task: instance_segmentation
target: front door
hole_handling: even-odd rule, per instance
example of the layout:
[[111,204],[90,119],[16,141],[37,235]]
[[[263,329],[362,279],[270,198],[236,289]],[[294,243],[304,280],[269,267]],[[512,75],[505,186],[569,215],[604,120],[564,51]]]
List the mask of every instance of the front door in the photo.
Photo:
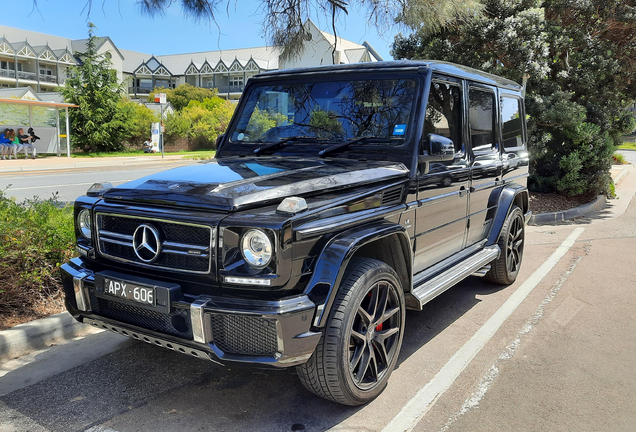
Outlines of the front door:
[[414,274],[421,271],[461,250],[464,242],[467,224],[467,212],[469,177],[468,157],[462,131],[463,126],[462,115],[463,106],[462,82],[435,76],[432,82],[427,106],[423,140],[431,133],[444,136],[452,140],[454,145],[454,160],[445,162],[430,162],[427,171],[421,164],[418,175],[418,206],[416,210],[416,233],[414,267]]

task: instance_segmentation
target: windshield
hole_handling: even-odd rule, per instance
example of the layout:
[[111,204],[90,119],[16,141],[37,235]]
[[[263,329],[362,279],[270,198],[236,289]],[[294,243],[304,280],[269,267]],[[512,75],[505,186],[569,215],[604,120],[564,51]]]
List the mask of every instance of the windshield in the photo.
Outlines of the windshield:
[[[310,142],[335,143],[351,140],[367,145],[402,145],[407,135],[414,104],[416,83],[414,79],[370,79],[366,80],[352,80],[255,85],[251,88],[235,128],[229,132],[230,140],[236,142],[261,144],[285,141],[284,145],[295,145]],[[355,140],[362,137],[379,138],[375,139]]]

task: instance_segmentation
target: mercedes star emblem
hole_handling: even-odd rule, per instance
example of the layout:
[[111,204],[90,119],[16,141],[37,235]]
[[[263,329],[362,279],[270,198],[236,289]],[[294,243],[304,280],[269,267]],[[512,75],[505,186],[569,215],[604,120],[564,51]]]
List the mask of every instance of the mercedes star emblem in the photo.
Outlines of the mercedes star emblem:
[[143,224],[138,226],[133,235],[133,245],[136,256],[142,261],[146,263],[150,263],[156,260],[160,253],[161,249],[161,243],[159,233],[155,227],[147,224]]

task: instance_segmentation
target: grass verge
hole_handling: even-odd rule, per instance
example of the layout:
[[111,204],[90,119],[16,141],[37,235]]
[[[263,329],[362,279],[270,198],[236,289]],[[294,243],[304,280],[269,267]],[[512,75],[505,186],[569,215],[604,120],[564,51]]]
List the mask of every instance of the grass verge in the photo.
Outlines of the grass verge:
[[190,154],[184,155],[183,159],[198,160],[209,160],[214,158],[215,156],[216,151],[212,150],[211,151],[207,151],[191,152]]
[[617,148],[621,149],[632,150],[636,150],[636,141],[623,141],[623,144]]
[[0,329],[5,329],[17,324],[59,312],[63,309],[63,296],[59,270],[60,265],[75,255],[74,246],[74,234],[73,211],[71,206],[62,207],[55,197],[43,201],[37,197],[18,203],[8,197],[0,190],[0,322]]

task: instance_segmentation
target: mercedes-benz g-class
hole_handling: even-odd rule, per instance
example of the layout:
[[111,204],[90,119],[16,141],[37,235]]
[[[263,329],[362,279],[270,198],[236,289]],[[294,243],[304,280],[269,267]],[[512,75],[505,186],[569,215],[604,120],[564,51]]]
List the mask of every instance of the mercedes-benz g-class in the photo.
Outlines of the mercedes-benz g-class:
[[516,281],[524,249],[525,224],[528,219],[526,132],[522,85],[462,66],[433,61],[417,61],[341,65],[264,73],[250,79],[225,135],[219,137],[214,161],[183,166],[116,186],[96,184],[74,203],[78,257],[61,267],[68,311],[80,322],[223,365],[239,363],[282,368],[296,366],[302,383],[313,393],[343,404],[358,405],[373,399],[383,390],[396,364],[405,330],[405,309],[421,310],[426,303],[472,274],[502,285]]

